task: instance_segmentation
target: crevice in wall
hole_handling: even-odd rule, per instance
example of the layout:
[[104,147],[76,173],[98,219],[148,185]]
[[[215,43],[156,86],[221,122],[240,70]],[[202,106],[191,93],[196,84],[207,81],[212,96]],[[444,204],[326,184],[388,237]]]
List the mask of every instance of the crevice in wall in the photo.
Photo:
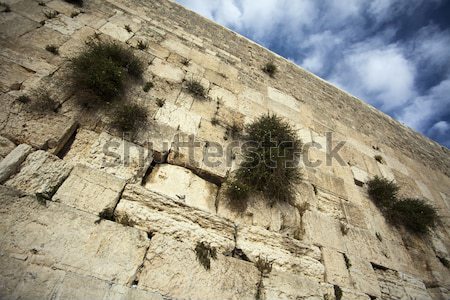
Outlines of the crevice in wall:
[[55,155],[61,159],[63,159],[69,151],[71,148],[76,138],[76,136],[78,132],[78,129],[79,127],[77,123],[76,125],[72,132],[67,136],[66,140],[61,142],[63,144],[60,149]]
[[120,192],[119,191],[118,199],[114,206],[115,207],[107,207],[99,213],[98,217],[100,218],[95,221],[95,224],[99,224],[102,220],[108,220],[114,222],[118,222],[116,221],[115,212],[117,207],[119,203],[122,198],[122,196],[127,184],[126,183]]
[[150,243],[149,241],[148,245],[145,250],[144,253],[141,264],[137,267],[136,271],[133,276],[131,276],[129,282],[128,280],[127,286],[133,288],[137,288],[139,283],[140,276],[144,267],[146,259],[150,247]]
[[154,160],[153,160],[150,165],[147,169],[143,176],[141,180],[141,185],[144,185],[146,182],[148,178],[152,172],[156,165],[161,164]]
[[342,289],[338,285],[334,285],[334,291],[335,299],[337,300],[341,300],[343,295]]

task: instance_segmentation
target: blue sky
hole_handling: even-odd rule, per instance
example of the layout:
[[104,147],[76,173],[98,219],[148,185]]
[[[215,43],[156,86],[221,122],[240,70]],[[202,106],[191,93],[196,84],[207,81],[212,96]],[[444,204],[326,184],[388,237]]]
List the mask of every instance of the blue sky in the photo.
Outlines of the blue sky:
[[450,148],[450,0],[188,0],[176,0],[181,4],[253,40],[378,108],[401,122]]

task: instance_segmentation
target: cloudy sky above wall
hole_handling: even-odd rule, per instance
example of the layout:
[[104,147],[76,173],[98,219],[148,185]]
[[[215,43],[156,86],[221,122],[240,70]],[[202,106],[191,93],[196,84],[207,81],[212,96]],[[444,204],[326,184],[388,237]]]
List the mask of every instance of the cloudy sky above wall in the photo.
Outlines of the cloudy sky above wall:
[[255,41],[369,103],[403,123],[450,148],[450,0],[231,0],[176,0],[181,4]]

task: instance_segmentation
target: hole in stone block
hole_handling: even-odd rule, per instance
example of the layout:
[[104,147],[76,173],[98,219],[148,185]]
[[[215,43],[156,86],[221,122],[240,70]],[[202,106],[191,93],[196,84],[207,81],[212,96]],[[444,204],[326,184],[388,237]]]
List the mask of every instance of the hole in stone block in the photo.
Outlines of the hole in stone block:
[[356,185],[360,187],[363,187],[364,186],[364,182],[360,181],[356,179],[354,179],[355,186]]
[[337,300],[341,300],[343,295],[342,290],[338,285],[334,285],[334,289],[335,299]]
[[153,232],[147,232],[147,238],[150,240],[153,238],[154,234]]
[[389,268],[379,265],[375,263],[370,262],[372,263],[371,264],[374,270],[378,270],[385,271],[389,270]]
[[247,256],[242,250],[238,248],[234,248],[232,252],[232,257],[249,262],[250,262],[250,260]]

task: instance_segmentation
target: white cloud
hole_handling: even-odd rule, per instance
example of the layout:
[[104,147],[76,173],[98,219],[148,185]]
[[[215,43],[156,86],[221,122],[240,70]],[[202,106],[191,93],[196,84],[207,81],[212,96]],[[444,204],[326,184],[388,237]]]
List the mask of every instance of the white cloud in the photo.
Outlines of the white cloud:
[[403,19],[410,17],[407,26],[419,21],[424,8],[433,9],[443,0],[300,0],[177,0],[203,15],[237,31],[274,50],[279,49],[287,50],[286,55],[293,61],[320,76],[334,83],[419,131],[434,136],[441,135],[445,117],[450,115],[449,88],[450,68],[450,30],[444,30],[430,23],[414,34],[404,39],[405,26],[401,31],[399,25]]
[[414,99],[412,102],[399,112],[397,118],[411,127],[417,130],[426,133],[426,128],[430,120],[437,119],[439,120],[441,117],[445,116],[446,112],[448,113],[450,105],[450,78],[448,78],[436,86],[430,89],[426,95],[420,96]]
[[391,45],[382,49],[367,49],[366,44],[353,49],[346,55],[334,74],[331,80],[337,83],[338,85],[386,111],[391,111],[403,105],[415,96],[414,91],[414,81],[415,71],[414,67],[404,56],[400,48],[395,45]]

